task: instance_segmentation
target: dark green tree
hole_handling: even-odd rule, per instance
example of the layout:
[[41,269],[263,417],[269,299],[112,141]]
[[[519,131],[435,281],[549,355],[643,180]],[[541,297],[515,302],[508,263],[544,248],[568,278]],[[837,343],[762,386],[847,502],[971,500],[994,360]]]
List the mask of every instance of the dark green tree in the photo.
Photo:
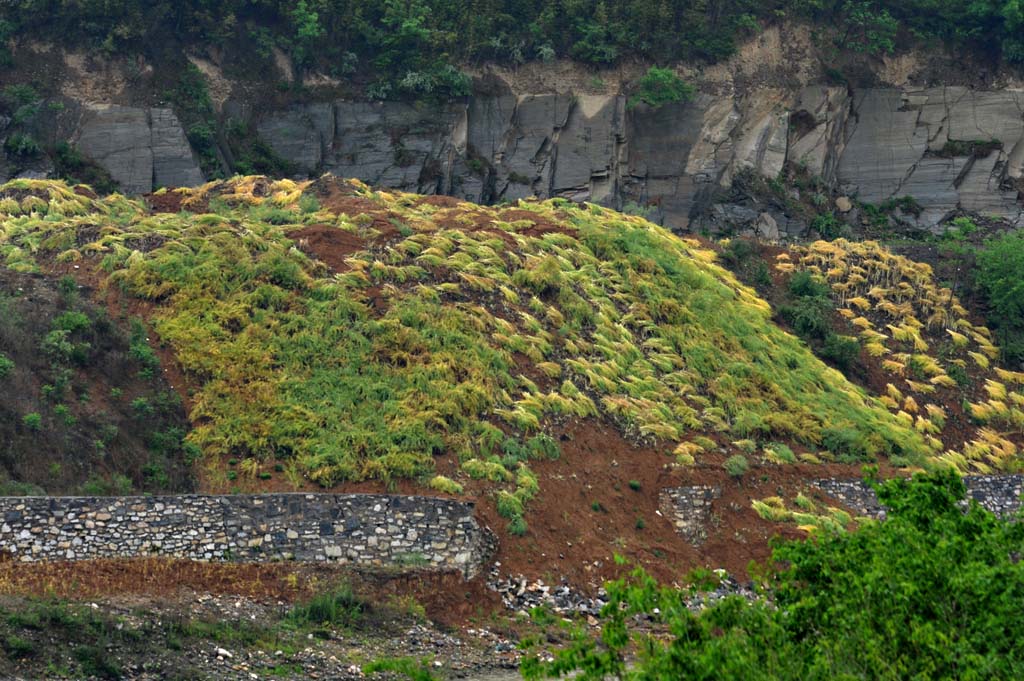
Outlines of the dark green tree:
[[[1012,679],[1024,675],[1024,620],[1018,613],[1024,594],[1024,522],[997,518],[973,502],[964,507],[965,485],[953,471],[886,482],[878,487],[879,498],[889,509],[888,521],[867,523],[852,533],[823,534],[811,540],[778,544],[764,578],[769,600],[749,602],[737,597],[726,598],[698,615],[686,608],[687,591],[660,586],[641,570],[608,585],[609,602],[602,612],[602,627],[599,639],[581,629],[551,663],[530,657],[522,668],[526,679],[552,678],[575,671],[578,679],[719,679],[823,681],[837,679]],[[636,631],[628,625],[636,614],[644,614],[664,626],[658,636]],[[626,666],[626,651],[636,651],[636,663]]]

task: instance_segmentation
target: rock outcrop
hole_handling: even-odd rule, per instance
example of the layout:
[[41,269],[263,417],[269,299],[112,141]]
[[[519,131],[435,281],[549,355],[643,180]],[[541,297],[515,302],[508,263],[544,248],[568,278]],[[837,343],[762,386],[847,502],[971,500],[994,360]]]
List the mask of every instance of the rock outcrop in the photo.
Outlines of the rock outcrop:
[[164,108],[149,109],[111,105],[86,107],[77,134],[73,140],[78,149],[105,168],[126,193],[136,194],[149,192],[159,186],[195,186],[204,183],[203,175],[178,119],[172,110]]
[[814,85],[793,92],[765,87],[745,96],[701,94],[692,102],[629,109],[619,95],[527,94],[478,95],[459,105],[423,109],[400,103],[321,103],[266,114],[257,128],[268,144],[305,174],[327,171],[384,186],[424,193],[445,193],[484,203],[534,196],[592,201],[620,208],[632,203],[645,208],[652,218],[679,229],[742,225],[765,236],[795,236],[807,226],[780,214],[721,201],[739,173],[752,172],[774,179],[787,162],[799,165],[844,195],[875,204],[910,195],[923,210],[905,219],[921,228],[932,229],[957,210],[987,214],[1024,226],[1024,205],[1020,198],[1024,166],[1024,90],[973,91],[958,87],[867,89],[851,93],[845,88]]
[[[825,85],[724,88],[699,94],[692,101],[653,108],[642,105],[631,108],[620,94],[516,93],[507,85],[490,83],[465,101],[440,105],[341,101],[294,104],[280,110],[264,110],[252,120],[261,139],[303,177],[325,172],[355,177],[374,185],[428,194],[448,194],[483,204],[528,197],[560,197],[643,211],[652,219],[681,230],[750,232],[768,238],[804,237],[809,226],[780,205],[766,205],[746,195],[736,179],[748,174],[774,179],[788,163],[817,178],[841,201],[840,213],[856,215],[856,201],[876,204],[911,196],[918,208],[899,217],[918,229],[941,230],[944,221],[961,211],[983,214],[1024,227],[1024,89],[981,91],[958,87],[851,89]],[[84,104],[71,138],[79,150],[106,168],[127,193],[144,193],[160,186],[191,186],[205,181],[181,125],[171,109]],[[254,109],[229,100],[223,109],[250,119]]]

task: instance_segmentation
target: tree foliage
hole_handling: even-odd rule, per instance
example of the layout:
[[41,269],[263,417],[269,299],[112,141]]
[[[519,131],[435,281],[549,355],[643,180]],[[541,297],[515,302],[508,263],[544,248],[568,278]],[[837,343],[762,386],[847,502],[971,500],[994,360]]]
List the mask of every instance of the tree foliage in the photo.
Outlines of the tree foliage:
[[[857,532],[824,534],[814,540],[776,545],[767,578],[769,601],[750,602],[731,596],[698,615],[686,608],[689,592],[660,586],[642,571],[608,585],[609,603],[604,609],[602,631],[598,640],[581,631],[551,663],[530,658],[523,667],[526,679],[552,678],[576,670],[578,679],[745,679],[760,680],[1020,678],[1024,669],[1024,649],[1018,644],[1024,629],[1018,606],[1024,596],[1024,565],[1019,559],[1024,540],[1024,524],[999,519],[973,502],[964,509],[965,486],[955,473],[944,472],[908,480],[892,480],[877,487],[881,501],[889,508],[889,520],[864,524]],[[668,637],[631,632],[628,623],[635,614],[646,614],[667,627]],[[627,668],[624,655],[634,645],[639,659]]]
[[664,104],[690,100],[695,95],[693,86],[685,82],[669,68],[660,68],[653,65],[639,81],[635,96],[630,99],[629,105],[634,106],[641,102],[653,108],[657,108]]
[[300,68],[313,65],[342,75],[354,68],[353,59],[375,68],[393,89],[403,80],[410,91],[462,85],[447,69],[463,61],[495,60],[512,64],[564,55],[597,66],[631,56],[665,62],[680,59],[716,61],[733,53],[738,39],[781,17],[813,20],[832,29],[840,47],[872,53],[892,52],[901,37],[925,39],[974,48],[1016,63],[1024,62],[1024,0],[730,0],[471,0],[459,3],[436,0],[259,0],[119,0],[21,0],[0,5],[0,37],[25,34],[77,42],[107,54],[134,51],[155,52],[169,40],[238,46],[266,59],[274,45],[292,54]]
[[1007,357],[1016,363],[1024,359],[1024,232],[1016,231],[988,241],[977,255],[977,265],[976,282],[987,297],[991,311],[991,320],[999,332]]

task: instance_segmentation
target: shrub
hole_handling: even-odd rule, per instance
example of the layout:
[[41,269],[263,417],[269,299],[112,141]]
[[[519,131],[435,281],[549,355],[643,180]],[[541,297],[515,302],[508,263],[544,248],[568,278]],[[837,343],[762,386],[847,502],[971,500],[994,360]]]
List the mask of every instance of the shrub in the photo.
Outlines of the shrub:
[[[893,480],[878,486],[879,499],[890,509],[886,522],[862,524],[856,532],[829,534],[812,541],[790,541],[775,545],[770,562],[760,572],[769,598],[748,601],[738,597],[725,598],[696,614],[685,606],[692,592],[663,586],[640,570],[607,585],[608,601],[602,612],[600,643],[584,634],[548,662],[529,656],[521,665],[525,679],[552,678],[582,669],[591,679],[614,677],[626,669],[626,657],[640,646],[645,653],[630,663],[629,674],[639,678],[680,679],[769,679],[780,681],[815,679],[894,678],[904,679],[1015,678],[1024,662],[1024,620],[1019,615],[1021,585],[1024,581],[1024,562],[1018,560],[1024,527],[1016,518],[1000,519],[966,498],[964,485],[954,472],[948,470],[926,477]],[[667,635],[655,637],[628,627],[636,618],[651,619]],[[709,591],[713,583],[697,587]]]
[[298,205],[300,213],[304,214],[310,214],[318,212],[320,209],[320,204],[316,197],[306,194],[299,199]]
[[144,397],[141,396],[132,400],[131,405],[130,405],[137,418],[147,418],[153,416],[155,412],[153,405]]
[[0,496],[45,496],[46,492],[43,488],[33,484],[8,480],[4,480],[0,482]]
[[500,490],[497,495],[497,500],[496,504],[499,515],[507,519],[512,519],[523,514],[524,509],[522,501],[515,495],[504,490]]
[[798,297],[830,298],[830,288],[826,282],[811,272],[806,270],[801,270],[793,275],[789,284],[789,291],[793,296]]
[[521,516],[517,516],[511,520],[507,527],[509,533],[515,536],[524,536],[528,530],[528,526],[526,520]]
[[4,144],[4,150],[9,156],[24,159],[34,158],[41,155],[42,149],[38,142],[30,135],[26,133],[14,133],[9,135]]
[[32,656],[35,652],[35,648],[32,642],[17,636],[12,635],[7,637],[3,640],[2,647],[7,656],[12,659],[19,659]]
[[741,478],[749,471],[749,464],[747,458],[739,453],[730,457],[723,463],[723,467],[730,476],[737,479]]
[[831,327],[829,317],[833,309],[830,299],[819,297],[798,297],[794,302],[781,306],[779,312],[783,319],[792,326],[797,335],[807,340],[827,338],[831,332]]
[[832,427],[822,430],[822,446],[834,454],[843,462],[859,462],[872,461],[877,453],[871,442],[858,431],[847,427]]
[[363,666],[361,671],[366,674],[373,675],[384,672],[393,674],[400,678],[404,678],[410,681],[436,681],[437,677],[433,673],[428,661],[409,658],[381,658]]
[[80,645],[75,647],[73,653],[81,668],[82,673],[88,677],[96,677],[106,679],[122,679],[122,671],[115,660],[108,653],[103,646]]
[[829,213],[817,215],[812,221],[810,227],[820,235],[822,239],[829,240],[833,240],[842,237],[848,230],[846,225],[833,214]]
[[15,366],[14,362],[1,353],[0,354],[0,379],[6,378],[8,376],[13,372]]
[[84,496],[123,496],[131,494],[133,490],[133,485],[132,480],[121,474],[114,474],[106,479],[95,475],[83,484],[81,489]]
[[641,483],[637,480],[630,480],[628,484],[630,488],[634,491],[640,491],[641,487]]
[[856,338],[837,334],[828,334],[820,354],[824,358],[833,361],[842,371],[848,371],[858,359],[860,354],[860,344]]
[[795,464],[797,460],[794,452],[790,447],[782,443],[770,443],[764,447],[766,458],[775,463]]
[[30,84],[11,84],[4,87],[0,97],[9,105],[14,108],[32,104],[36,102],[40,99],[38,92]]
[[683,81],[671,68],[661,68],[652,65],[639,81],[637,91],[629,101],[629,106],[633,107],[642,102],[653,108],[658,108],[664,104],[689,100],[693,98],[695,90],[693,86]]
[[485,479],[495,482],[502,482],[510,479],[511,475],[507,469],[499,463],[488,461],[482,461],[478,459],[470,459],[462,464],[462,470],[473,479]]
[[977,265],[976,282],[987,298],[990,311],[989,320],[1000,334],[1004,352],[1009,360],[1020,363],[1024,358],[1024,300],[1024,231],[1014,231],[986,242],[984,248],[977,254]]
[[129,324],[130,328],[129,355],[143,366],[143,370],[149,370],[152,372],[159,368],[159,359],[156,353],[149,344],[147,336],[147,331],[145,326],[141,319],[136,317],[131,319]]
[[529,453],[529,457],[533,459],[545,458],[549,460],[557,460],[560,456],[560,448],[557,442],[547,434],[542,433],[530,438],[526,443],[526,447]]
[[38,431],[41,429],[42,419],[39,413],[34,412],[25,415],[23,418],[23,424],[31,430]]

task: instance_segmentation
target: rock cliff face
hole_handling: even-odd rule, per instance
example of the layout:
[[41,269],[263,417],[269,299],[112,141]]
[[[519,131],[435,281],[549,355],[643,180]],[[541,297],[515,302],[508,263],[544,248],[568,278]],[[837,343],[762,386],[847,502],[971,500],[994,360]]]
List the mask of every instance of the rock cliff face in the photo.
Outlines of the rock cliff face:
[[767,88],[742,97],[701,94],[694,101],[627,111],[624,97],[612,95],[528,94],[472,97],[466,104],[440,109],[415,109],[406,104],[335,102],[264,115],[258,130],[268,144],[305,174],[325,171],[421,193],[449,194],[482,203],[536,196],[591,201],[620,208],[629,203],[652,206],[654,217],[678,228],[732,220],[762,224],[768,238],[797,233],[806,225],[788,224],[783,216],[762,216],[752,209],[719,203],[736,174],[746,170],[775,178],[786,162],[798,164],[842,192],[872,205],[908,195],[922,206],[922,214],[906,217],[923,228],[933,228],[957,209],[993,216],[1024,226],[1021,192],[1024,173],[1024,90],[975,91],[960,87],[866,89],[850,92],[845,88],[809,86],[794,92]]
[[720,226],[727,221],[760,225],[765,236],[794,235],[807,227],[720,201],[736,175],[747,170],[774,179],[787,162],[798,164],[842,193],[871,204],[910,195],[922,206],[921,214],[905,216],[921,228],[934,228],[958,209],[998,217],[1023,226],[1022,179],[1024,175],[1024,90],[974,91],[961,87],[867,89],[850,92],[845,88],[810,85],[794,93],[768,88],[743,97],[700,95],[693,102],[627,110],[623,96],[557,94],[476,96],[463,105],[421,109],[404,104],[335,102],[266,113],[257,128],[266,142],[304,174],[327,171],[386,186],[424,193],[445,193],[483,203],[532,196],[588,200],[620,208],[629,203],[651,206],[654,217],[676,228]]
[[[733,189],[735,178],[747,172],[774,179],[787,163],[801,167],[830,187],[841,210],[848,210],[846,196],[875,205],[897,197],[911,196],[921,208],[901,217],[918,228],[936,230],[957,210],[978,213],[1024,227],[1024,89],[976,90],[958,87],[852,89],[814,84],[782,87],[777,80],[753,87],[708,87],[691,102],[630,108],[619,94],[521,93],[508,84],[485,86],[465,101],[428,107],[396,102],[325,101],[260,112],[252,121],[260,138],[302,176],[327,172],[358,178],[372,184],[422,193],[448,194],[483,203],[537,196],[590,201],[620,208],[636,203],[654,219],[679,230],[754,231],[767,238],[806,235],[807,223],[781,209],[745,199],[741,188]],[[205,180],[176,115],[169,109],[83,103],[68,135],[79,150],[106,168],[127,193],[144,193],[160,186],[192,186]]]
[[72,138],[79,150],[103,166],[120,185],[123,191],[133,194],[148,192],[158,186],[195,186],[205,181],[177,117],[172,110],[164,108],[146,109],[113,105],[107,106],[95,105],[84,107],[77,131]]

